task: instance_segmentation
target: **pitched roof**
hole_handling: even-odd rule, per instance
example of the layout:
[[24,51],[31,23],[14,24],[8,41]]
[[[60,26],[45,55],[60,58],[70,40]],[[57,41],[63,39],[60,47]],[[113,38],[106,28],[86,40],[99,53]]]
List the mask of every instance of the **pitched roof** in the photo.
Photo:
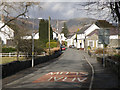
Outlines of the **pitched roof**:
[[114,26],[105,20],[97,20],[95,23],[98,27],[103,28],[110,28],[114,27]]
[[91,25],[86,25],[88,26],[85,26],[78,31],[77,34],[83,34],[85,30],[89,28]]
[[[114,28],[111,28],[110,31],[110,35],[118,35],[119,32],[118,29]],[[98,35],[98,30],[94,30],[94,31],[87,35],[88,36],[92,36],[94,34]]]

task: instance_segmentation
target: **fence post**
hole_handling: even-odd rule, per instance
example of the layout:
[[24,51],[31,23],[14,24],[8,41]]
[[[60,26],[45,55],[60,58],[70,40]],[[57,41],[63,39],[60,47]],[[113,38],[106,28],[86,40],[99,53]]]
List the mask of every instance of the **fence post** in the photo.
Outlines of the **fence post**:
[[11,53],[9,53],[9,57],[11,57]]

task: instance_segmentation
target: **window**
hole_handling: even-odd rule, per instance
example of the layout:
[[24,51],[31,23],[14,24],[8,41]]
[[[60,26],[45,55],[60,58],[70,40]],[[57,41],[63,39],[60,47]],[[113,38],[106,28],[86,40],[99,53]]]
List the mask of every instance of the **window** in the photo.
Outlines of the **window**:
[[94,47],[94,40],[88,40],[88,46],[93,47]]

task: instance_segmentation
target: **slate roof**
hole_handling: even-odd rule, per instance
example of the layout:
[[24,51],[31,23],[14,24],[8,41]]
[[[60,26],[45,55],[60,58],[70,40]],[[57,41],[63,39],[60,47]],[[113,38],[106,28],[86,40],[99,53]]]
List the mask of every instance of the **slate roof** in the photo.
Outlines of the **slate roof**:
[[76,33],[78,34],[83,34],[85,30],[89,28],[91,25],[86,25],[88,26],[85,26]]
[[105,20],[97,20],[95,23],[98,27],[103,28],[110,28],[114,27],[114,26]]

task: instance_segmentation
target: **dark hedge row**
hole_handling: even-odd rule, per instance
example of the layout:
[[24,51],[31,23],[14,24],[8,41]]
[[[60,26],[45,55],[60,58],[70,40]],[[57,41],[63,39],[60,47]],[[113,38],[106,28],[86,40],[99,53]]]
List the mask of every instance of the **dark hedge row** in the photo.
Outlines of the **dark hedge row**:
[[[4,78],[13,74],[15,74],[15,73],[27,68],[31,67],[32,63],[31,62],[33,61],[29,60],[26,60],[28,61],[16,61],[6,64],[2,65],[2,78]],[[34,60],[34,64],[37,65],[41,63],[46,62],[52,59],[59,57],[62,53],[61,51],[58,51],[53,54],[49,56],[45,56],[37,58]]]

